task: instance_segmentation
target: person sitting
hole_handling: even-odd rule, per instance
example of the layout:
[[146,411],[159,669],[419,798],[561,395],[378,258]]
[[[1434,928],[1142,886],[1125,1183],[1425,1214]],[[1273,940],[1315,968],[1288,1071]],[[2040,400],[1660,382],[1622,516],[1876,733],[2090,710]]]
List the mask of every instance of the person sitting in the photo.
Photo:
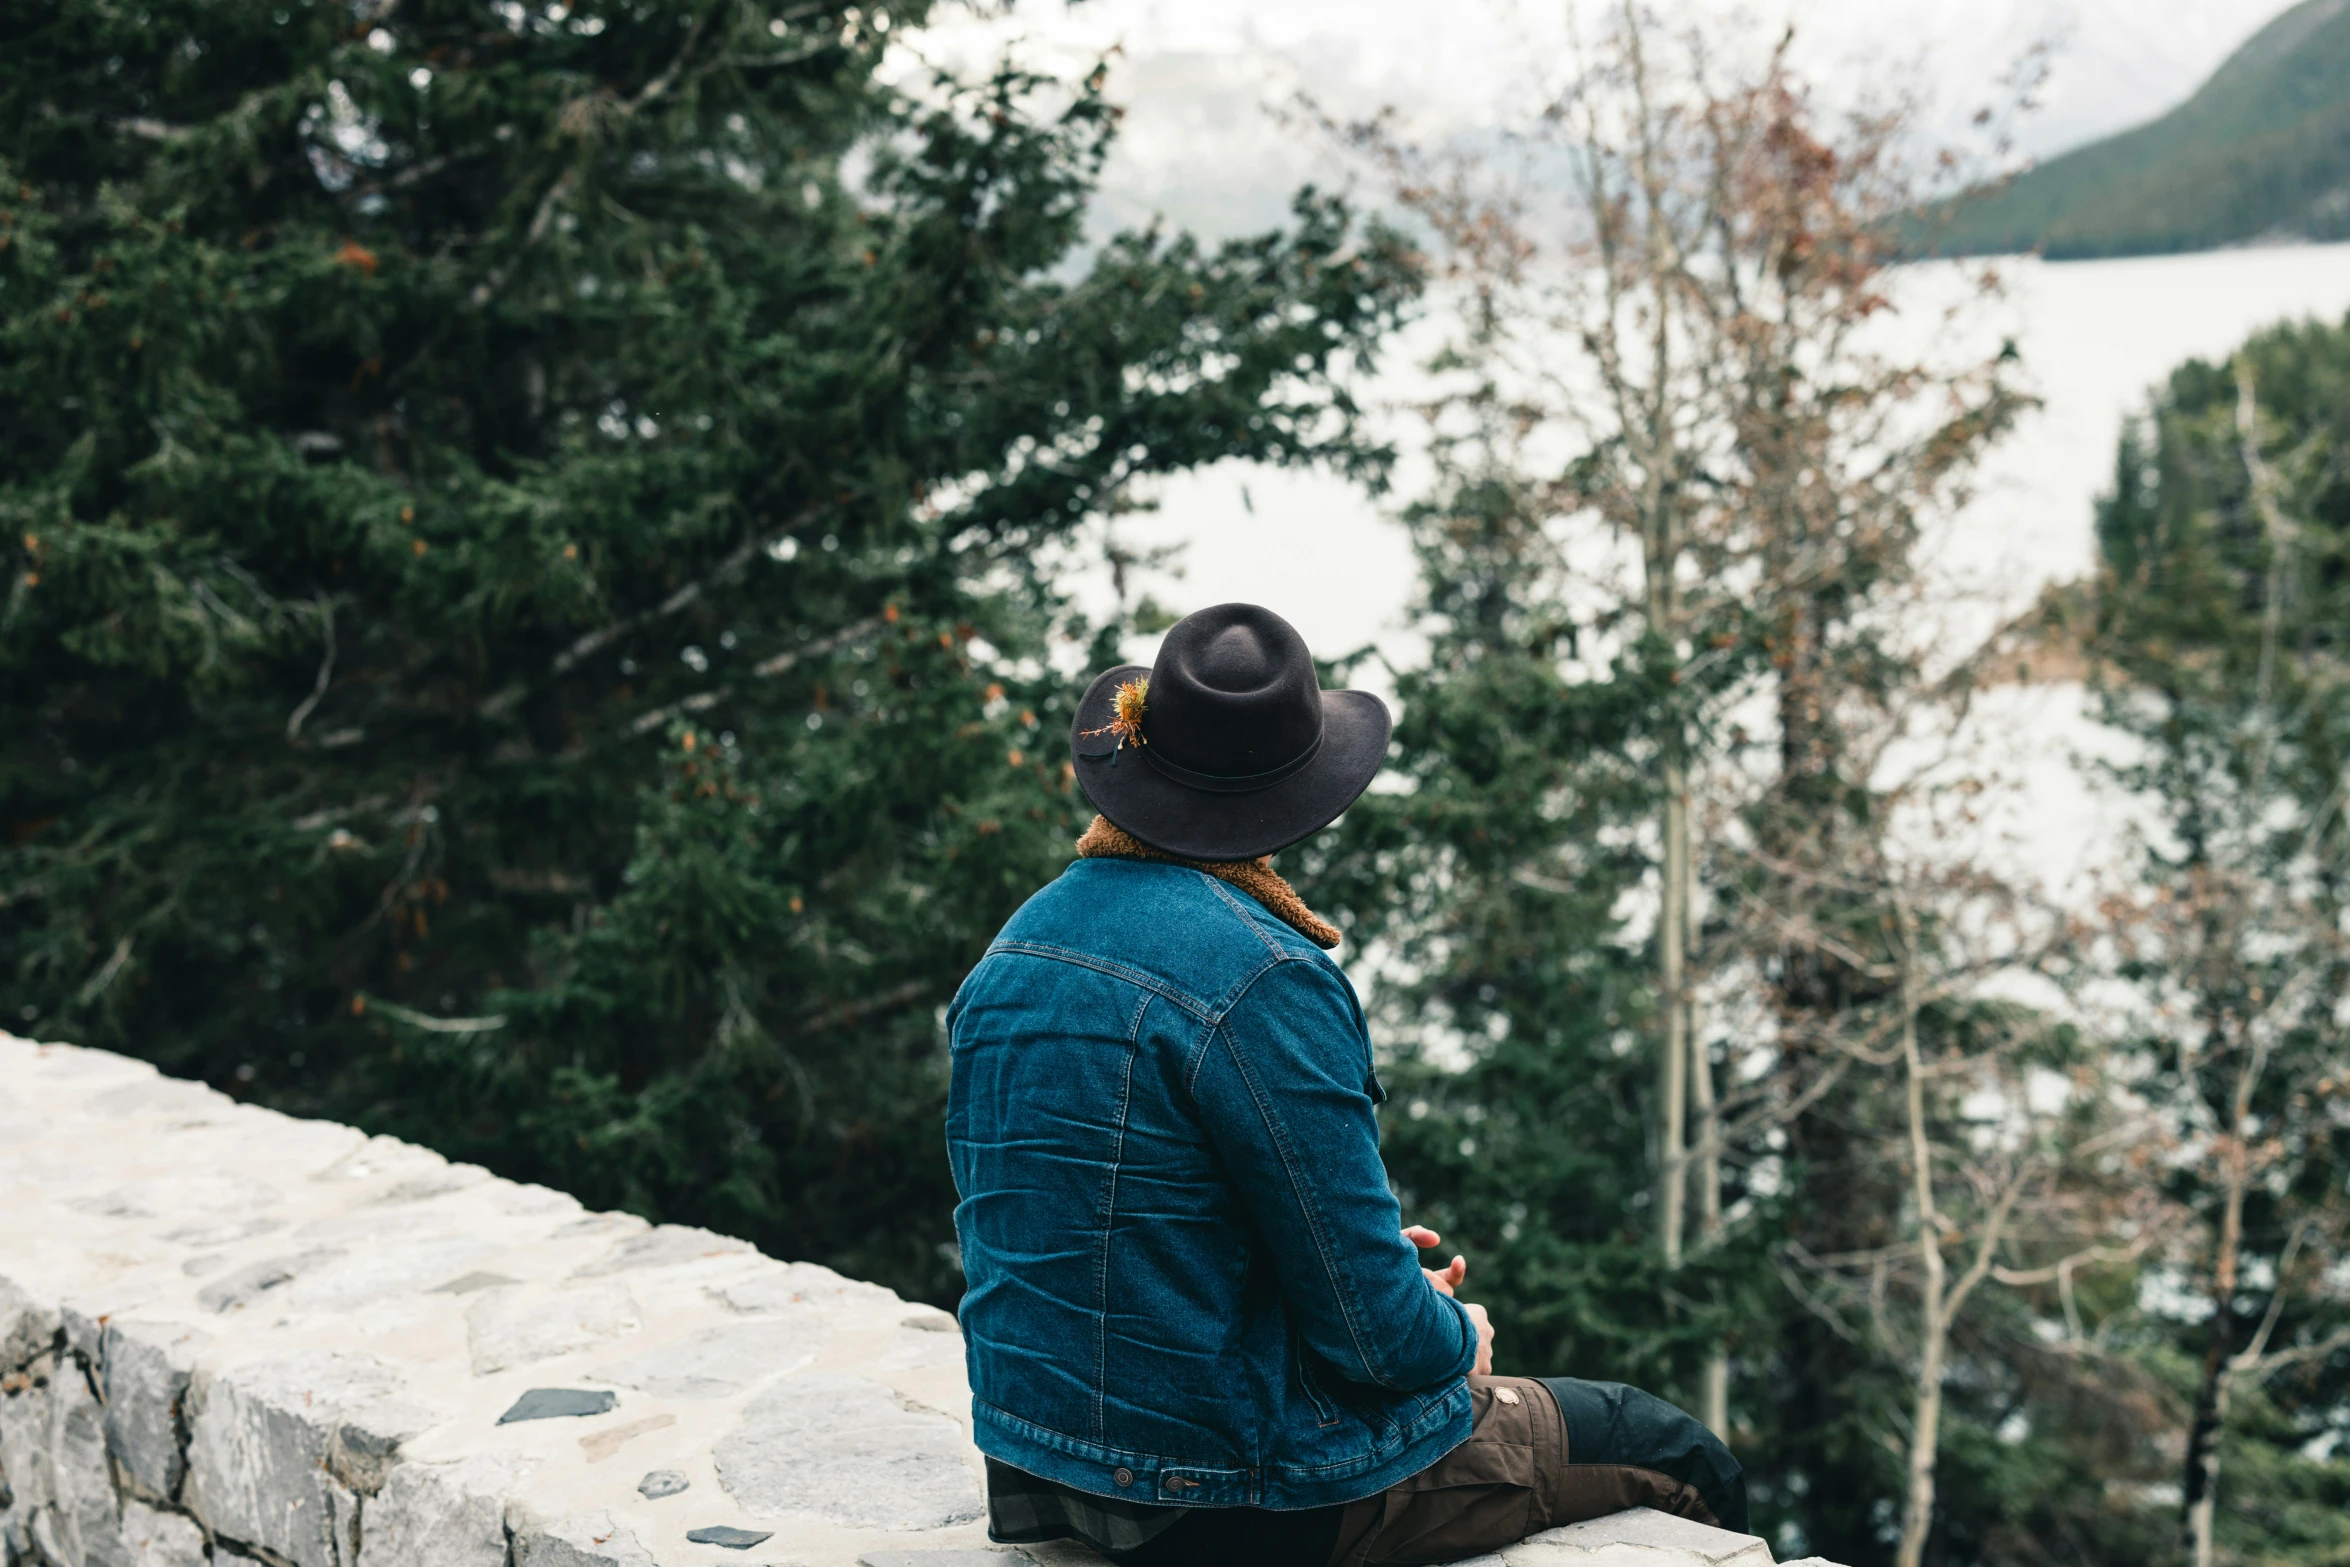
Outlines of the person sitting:
[[1740,1467],[1716,1437],[1671,1404],[1617,1383],[1491,1375],[1494,1329],[1483,1308],[1458,1297],[1466,1265],[1421,1266],[1437,1235],[1404,1225],[1379,1154],[1374,1108],[1384,1100],[1357,995],[1327,953],[1340,939],[1272,868],[1270,856],[1328,825],[1370,784],[1386,752],[1391,718],[1373,694],[1323,690],[1299,633],[1267,608],[1230,603],[1194,613],[1170,629],[1152,667],[1118,667],[1091,681],[1073,723],[1074,768],[1096,816],[1069,869],[1023,904],[961,987],[948,1012],[952,1073],[946,1126],[966,1291],[961,1302],[976,1441],[986,1460],[990,1538],[1007,1544],[1076,1538],[1120,1563],[1362,1567],[1465,1559],[1561,1524],[1644,1505],[1744,1533],[1748,1514]]

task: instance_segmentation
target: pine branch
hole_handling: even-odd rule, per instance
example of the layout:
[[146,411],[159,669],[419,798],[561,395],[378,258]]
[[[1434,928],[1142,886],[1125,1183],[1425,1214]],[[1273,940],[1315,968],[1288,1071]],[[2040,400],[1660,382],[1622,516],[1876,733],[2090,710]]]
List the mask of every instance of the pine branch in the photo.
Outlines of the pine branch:
[[323,657],[312,690],[288,718],[285,728],[286,739],[290,742],[298,740],[302,725],[323,699],[329,688],[336,656],[335,628],[332,604],[322,593],[317,600],[324,646]]
[[367,1010],[378,1011],[405,1025],[436,1033],[455,1035],[467,1035],[497,1031],[507,1026],[509,1020],[503,1013],[472,1017],[441,1018],[428,1015],[383,999],[362,994],[354,998]]
[[[807,659],[823,656],[879,632],[887,623],[883,616],[869,616],[803,646],[778,653],[754,666],[751,673],[755,678],[772,678],[782,675]],[[721,686],[693,694],[645,713],[630,722],[627,730],[632,736],[651,732],[685,713],[706,711],[732,694],[732,687]]]
[[[737,577],[760,553],[770,549],[833,508],[829,502],[806,508],[778,531],[747,539],[702,577],[673,592],[649,610],[611,622],[579,636],[552,659],[545,679],[559,679],[590,657],[626,635],[674,615],[702,599],[708,591]],[[503,718],[529,694],[532,683],[515,680],[483,700],[475,711],[482,718]]]

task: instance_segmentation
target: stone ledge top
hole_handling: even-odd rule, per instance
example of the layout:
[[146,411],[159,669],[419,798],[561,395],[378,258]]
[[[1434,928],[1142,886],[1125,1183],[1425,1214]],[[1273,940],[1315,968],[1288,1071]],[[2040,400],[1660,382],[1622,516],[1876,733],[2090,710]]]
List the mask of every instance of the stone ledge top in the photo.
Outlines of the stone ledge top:
[[[1011,1549],[987,1544],[959,1332],[951,1315],[806,1262],[777,1262],[724,1235],[587,1210],[565,1194],[505,1181],[402,1142],[250,1106],[117,1055],[0,1035],[0,1492],[6,1559],[81,1567],[667,1567],[741,1562],[746,1567],[1077,1567],[1100,1560],[1073,1545]],[[1770,1567],[1763,1542],[1643,1511],[1555,1531],[1483,1560],[1520,1567]]]

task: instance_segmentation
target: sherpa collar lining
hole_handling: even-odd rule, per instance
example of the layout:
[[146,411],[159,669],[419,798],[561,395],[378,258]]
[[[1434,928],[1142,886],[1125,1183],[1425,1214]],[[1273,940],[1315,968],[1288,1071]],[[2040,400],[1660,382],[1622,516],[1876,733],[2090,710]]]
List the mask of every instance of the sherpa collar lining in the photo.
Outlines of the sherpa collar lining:
[[1157,861],[1183,865],[1214,877],[1247,893],[1278,918],[1325,950],[1337,948],[1342,939],[1340,931],[1311,911],[1290,885],[1272,869],[1270,856],[1246,861],[1205,862],[1180,858],[1152,847],[1098,814],[1075,846],[1080,857]]

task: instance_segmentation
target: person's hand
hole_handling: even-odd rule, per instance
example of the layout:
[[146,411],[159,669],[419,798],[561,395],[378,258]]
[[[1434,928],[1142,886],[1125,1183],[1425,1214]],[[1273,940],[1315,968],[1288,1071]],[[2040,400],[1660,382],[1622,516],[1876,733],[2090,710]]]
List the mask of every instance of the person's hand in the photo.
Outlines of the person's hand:
[[1478,1348],[1470,1375],[1487,1376],[1492,1374],[1492,1349],[1495,1333],[1484,1307],[1476,1303],[1461,1302],[1461,1307],[1470,1316],[1478,1335]]
[[[1456,1255],[1444,1270],[1434,1270],[1423,1266],[1422,1270],[1431,1287],[1441,1294],[1451,1297],[1465,1277],[1466,1263],[1464,1257]],[[1401,1233],[1418,1248],[1424,1250],[1433,1249],[1441,1244],[1441,1236],[1425,1226],[1406,1226]]]

